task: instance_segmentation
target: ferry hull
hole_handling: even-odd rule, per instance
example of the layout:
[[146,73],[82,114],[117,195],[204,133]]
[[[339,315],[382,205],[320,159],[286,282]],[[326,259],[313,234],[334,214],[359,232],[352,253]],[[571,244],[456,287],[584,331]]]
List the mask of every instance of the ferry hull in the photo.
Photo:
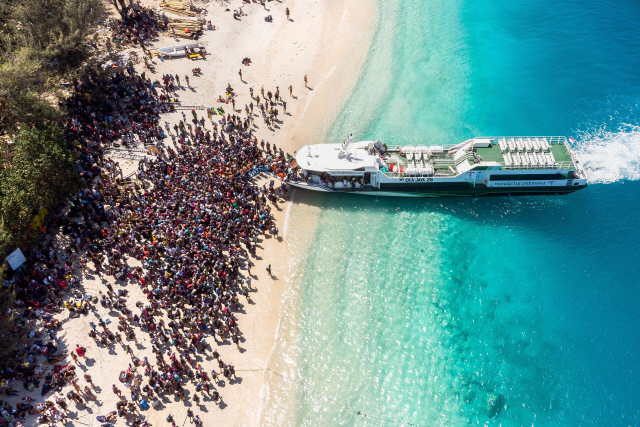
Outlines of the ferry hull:
[[379,196],[412,197],[469,197],[511,195],[546,195],[567,194],[587,187],[587,177],[577,155],[570,147],[565,137],[483,137],[470,139],[456,145],[408,146],[387,146],[378,141],[365,141],[353,142],[351,137],[342,144],[319,144],[303,146],[298,152],[296,159],[296,169],[290,171],[289,185],[321,192],[339,192]]
[[545,195],[565,195],[587,187],[586,185],[535,187],[525,187],[509,188],[505,187],[493,188],[479,185],[475,187],[460,189],[444,189],[408,188],[400,190],[396,189],[390,190],[383,190],[375,188],[351,189],[332,189],[322,185],[310,184],[299,182],[288,182],[287,184],[293,187],[314,191],[333,194],[337,193],[392,197],[427,197],[431,198],[446,197],[474,197],[497,196],[522,196]]

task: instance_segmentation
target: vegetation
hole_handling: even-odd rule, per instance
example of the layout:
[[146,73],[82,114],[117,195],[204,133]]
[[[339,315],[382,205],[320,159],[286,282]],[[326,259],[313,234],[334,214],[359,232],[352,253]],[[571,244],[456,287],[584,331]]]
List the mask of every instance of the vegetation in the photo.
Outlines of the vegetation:
[[[60,108],[59,100],[64,95],[61,83],[74,81],[83,71],[83,65],[95,48],[97,37],[94,26],[106,18],[102,0],[0,0],[0,265],[11,251],[37,237],[40,231],[34,224],[35,215],[41,207],[51,210],[61,204],[71,194],[79,188],[80,182],[73,155],[66,144],[61,126],[64,112]],[[14,307],[14,295],[11,288],[0,286],[0,338],[4,344],[0,351],[0,366],[11,363],[13,351],[25,341],[27,328],[21,323],[19,314]],[[5,261],[0,270],[4,280],[13,273]]]
[[61,79],[72,77],[87,56],[92,47],[86,43],[88,34],[94,29],[95,24],[105,18],[103,4],[100,0],[3,0],[0,4],[0,136],[9,137],[17,132],[22,124],[39,128],[57,121],[61,116],[55,97]]
[[[70,152],[67,147],[60,128],[56,126],[47,126],[43,129],[24,128],[16,135],[11,152],[6,155],[5,167],[0,174],[0,237],[0,253],[7,254],[25,241],[29,232],[35,215],[41,207],[50,208],[55,206],[80,187],[80,180]],[[32,231],[37,233],[37,229]]]
[[128,18],[128,14],[130,10],[133,6],[134,4],[134,0],[111,0],[111,2],[115,8],[121,16],[124,21]]
[[95,31],[95,25],[106,17],[102,0],[3,0],[0,6],[0,259],[38,232],[29,228],[35,213],[41,206],[50,209],[56,206],[77,188],[79,182],[71,154],[65,143],[60,125],[63,115],[59,102],[61,81],[74,80],[93,48],[87,43],[88,35]]

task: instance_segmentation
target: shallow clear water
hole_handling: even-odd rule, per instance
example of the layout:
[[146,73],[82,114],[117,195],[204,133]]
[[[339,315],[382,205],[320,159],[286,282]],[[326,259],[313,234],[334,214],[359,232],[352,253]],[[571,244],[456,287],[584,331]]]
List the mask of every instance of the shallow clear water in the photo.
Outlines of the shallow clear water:
[[363,75],[327,139],[334,143],[353,131],[357,139],[379,139],[391,143],[456,143],[469,136],[526,134],[573,135],[593,183],[585,190],[563,197],[416,200],[345,196],[321,197],[299,196],[299,202],[321,206],[319,226],[298,278],[297,319],[295,324],[283,324],[283,340],[277,350],[283,360],[294,353],[297,359],[274,364],[290,380],[293,403],[281,407],[279,422],[305,426],[336,425],[380,426],[402,422],[433,426],[493,425],[514,426],[549,425],[640,425],[640,326],[639,245],[640,197],[640,131],[637,127],[640,71],[640,3],[633,1],[485,1],[392,0],[379,3],[380,23]]

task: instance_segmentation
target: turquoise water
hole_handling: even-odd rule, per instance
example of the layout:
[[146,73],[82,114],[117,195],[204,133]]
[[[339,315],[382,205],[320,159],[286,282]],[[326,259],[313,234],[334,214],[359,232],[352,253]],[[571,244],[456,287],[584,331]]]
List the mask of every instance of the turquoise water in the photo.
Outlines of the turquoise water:
[[371,426],[412,424],[434,426],[498,425],[503,426],[623,426],[640,424],[640,269],[638,260],[640,209],[640,130],[636,127],[640,94],[640,2],[628,0],[615,1],[390,0],[379,3],[380,23],[363,74],[327,140],[338,141],[352,131],[357,139],[379,139],[391,143],[455,143],[472,136],[526,134],[573,135],[593,181],[587,190],[563,197],[462,199],[427,200],[296,195],[299,204],[317,204],[321,209],[318,229],[300,272],[298,318],[296,328],[295,399],[287,420],[300,426]]

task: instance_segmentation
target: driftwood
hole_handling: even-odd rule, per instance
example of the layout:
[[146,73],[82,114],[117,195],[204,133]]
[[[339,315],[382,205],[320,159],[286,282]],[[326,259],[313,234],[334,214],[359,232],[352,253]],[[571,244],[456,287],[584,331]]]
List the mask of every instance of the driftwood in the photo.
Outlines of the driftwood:
[[171,12],[187,16],[192,16],[194,17],[199,15],[199,11],[195,10],[189,2],[180,0],[162,0],[160,3],[160,7],[165,10]]

